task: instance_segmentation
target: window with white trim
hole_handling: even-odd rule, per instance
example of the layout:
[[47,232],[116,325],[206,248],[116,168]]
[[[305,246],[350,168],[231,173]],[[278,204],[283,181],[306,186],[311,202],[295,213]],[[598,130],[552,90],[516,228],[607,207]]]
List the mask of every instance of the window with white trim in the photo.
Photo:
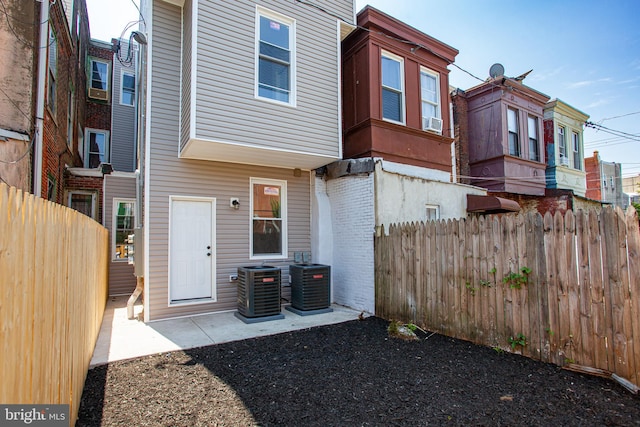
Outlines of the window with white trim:
[[67,192],[67,206],[91,218],[96,219],[96,208],[97,192],[85,190],[73,190]]
[[578,133],[576,132],[572,132],[572,137],[573,159],[573,165],[574,169],[581,170],[581,166],[580,145],[580,137]]
[[509,147],[509,155],[519,157],[521,152],[520,147],[519,134],[518,111],[509,107],[507,111],[508,141]]
[[287,258],[287,181],[254,178],[250,178],[251,190],[251,199],[250,203],[251,219],[250,246],[252,259]]
[[558,130],[557,135],[559,154],[561,160],[561,164],[563,158],[567,158],[566,141],[565,139],[566,131],[565,127],[561,126],[558,126]]
[[123,71],[121,75],[121,83],[120,100],[120,104],[129,106],[133,106],[135,102],[135,75],[132,73]]
[[127,239],[129,235],[134,233],[135,223],[135,199],[113,199],[113,206],[112,239],[112,260],[128,260]]
[[87,128],[85,132],[86,133],[85,138],[86,143],[85,167],[90,168],[96,168],[102,163],[110,163],[109,132],[105,130],[91,129]]
[[73,88],[69,93],[68,107],[67,124],[67,143],[70,149],[72,148],[74,140],[73,138],[75,109],[75,94]]
[[109,99],[109,63],[105,61],[92,58],[90,60],[90,69],[88,93],[89,97],[92,98],[105,101]]
[[423,130],[433,129],[431,125],[431,118],[441,119],[440,106],[439,75],[436,73],[421,66],[420,76],[421,98],[422,122],[422,126]]
[[48,47],[49,51],[48,68],[48,88],[47,97],[48,105],[54,115],[56,112],[56,95],[57,85],[56,81],[57,77],[57,54],[58,42],[53,27],[50,25],[49,32],[49,42]]
[[257,6],[256,27],[256,50],[257,54],[256,63],[256,97],[289,104],[295,106],[295,20]]
[[404,85],[404,59],[400,57],[384,51],[382,51],[381,58],[382,101],[382,118],[396,123],[405,124],[405,115],[404,106],[405,102]]
[[538,120],[536,117],[528,116],[528,128],[529,150],[529,159],[535,161],[540,162],[540,154],[538,138]]
[[426,207],[426,221],[436,221],[440,219],[440,216],[439,205],[433,205],[427,204]]

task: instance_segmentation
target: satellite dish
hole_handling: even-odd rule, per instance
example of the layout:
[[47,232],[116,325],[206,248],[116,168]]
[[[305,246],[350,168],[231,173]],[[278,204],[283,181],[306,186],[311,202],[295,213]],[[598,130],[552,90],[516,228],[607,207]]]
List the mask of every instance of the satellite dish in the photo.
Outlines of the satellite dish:
[[504,74],[504,69],[503,65],[499,63],[494,63],[490,68],[489,73],[492,78],[494,78],[505,75]]

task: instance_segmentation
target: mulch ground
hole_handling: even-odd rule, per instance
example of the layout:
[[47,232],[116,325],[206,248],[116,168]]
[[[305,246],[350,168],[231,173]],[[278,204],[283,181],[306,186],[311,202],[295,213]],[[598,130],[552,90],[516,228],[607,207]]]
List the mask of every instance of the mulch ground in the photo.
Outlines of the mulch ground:
[[144,357],[97,367],[88,372],[79,413],[78,426],[403,426],[451,425],[522,426],[640,426],[640,398],[610,380],[567,371],[555,366],[438,335],[410,342],[388,337],[387,323],[379,318],[371,318],[266,337]]

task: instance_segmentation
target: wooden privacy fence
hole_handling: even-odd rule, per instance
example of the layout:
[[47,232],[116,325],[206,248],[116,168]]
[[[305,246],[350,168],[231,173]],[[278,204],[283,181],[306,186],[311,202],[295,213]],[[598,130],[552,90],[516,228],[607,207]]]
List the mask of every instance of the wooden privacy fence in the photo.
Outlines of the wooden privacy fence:
[[98,223],[75,211],[0,184],[0,327],[1,335],[0,378],[0,401],[4,404],[70,404],[71,425],[75,424],[85,378],[98,334],[107,298],[108,276],[108,231]]
[[565,216],[533,213],[411,224],[391,225],[387,233],[380,229],[375,238],[376,314],[384,318],[413,323],[442,334],[522,354],[531,358],[562,365],[572,363],[607,370],[640,386],[640,235],[636,211],[631,207],[625,215],[620,209],[605,208],[600,212],[567,212]]

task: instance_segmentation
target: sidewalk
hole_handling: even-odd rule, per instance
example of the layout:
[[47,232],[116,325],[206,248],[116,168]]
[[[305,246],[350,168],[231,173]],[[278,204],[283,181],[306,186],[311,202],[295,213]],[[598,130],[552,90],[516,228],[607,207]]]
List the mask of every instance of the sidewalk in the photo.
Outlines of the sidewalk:
[[[332,305],[333,312],[306,316],[300,316],[282,308],[283,319],[251,324],[246,324],[234,316],[234,312],[219,313],[146,323],[136,320],[128,320],[126,310],[127,295],[119,297],[110,297],[106,307],[100,332],[91,362],[90,367],[118,360],[128,359],[153,354],[197,347],[275,334],[318,326],[339,323],[357,319],[360,312],[342,306]],[[139,301],[135,307],[134,313],[138,314],[143,309]]]

